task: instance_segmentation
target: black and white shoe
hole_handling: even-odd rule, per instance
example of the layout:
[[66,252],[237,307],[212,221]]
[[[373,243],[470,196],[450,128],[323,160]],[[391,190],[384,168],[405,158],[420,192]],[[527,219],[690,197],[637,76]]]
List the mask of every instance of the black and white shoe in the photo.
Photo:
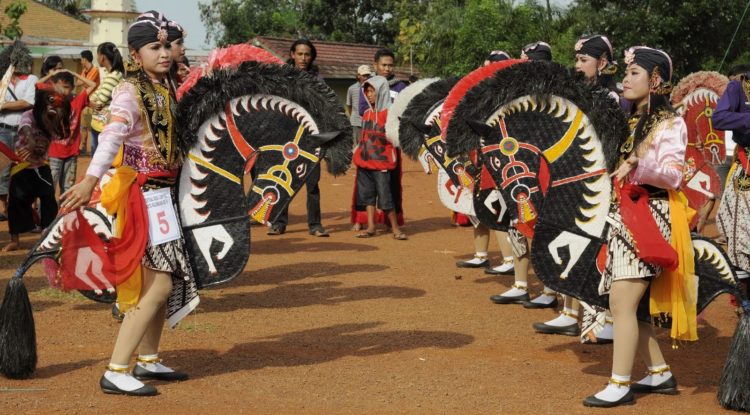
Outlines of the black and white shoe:
[[486,268],[490,266],[490,261],[486,258],[482,259],[482,258],[475,257],[470,260],[465,260],[457,261],[456,266],[460,268]]
[[595,397],[595,394],[588,397],[583,401],[583,405],[588,407],[610,408],[625,405],[631,405],[635,403],[635,396],[632,390],[629,390],[623,397],[616,401],[609,401],[600,399]]
[[630,385],[630,390],[636,393],[654,393],[670,395],[675,395],[679,393],[677,389],[677,383],[675,377],[671,376],[670,378],[663,382],[657,385],[652,386],[638,383],[634,383]]
[[501,294],[491,296],[490,299],[493,303],[498,304],[522,304],[530,299],[528,293],[515,296],[508,296]]
[[580,329],[577,323],[565,326],[560,326],[550,325],[543,323],[533,323],[532,327],[533,327],[536,332],[544,334],[554,334],[572,336],[578,336],[580,333]]
[[[151,371],[138,364],[137,363],[132,372],[134,377],[139,380],[147,380],[170,381],[183,381],[188,380],[189,376],[185,373],[173,371],[159,371]],[[165,367],[157,362],[159,366]]]
[[[128,389],[124,386],[118,387],[116,383],[107,379],[107,373],[100,378],[100,387],[102,391],[107,394],[115,394],[133,396],[154,396],[158,394],[157,390],[154,386],[146,384],[142,384],[143,386],[133,389]],[[132,377],[128,374],[117,374],[126,377]],[[125,383],[129,383],[127,379],[124,379]]]

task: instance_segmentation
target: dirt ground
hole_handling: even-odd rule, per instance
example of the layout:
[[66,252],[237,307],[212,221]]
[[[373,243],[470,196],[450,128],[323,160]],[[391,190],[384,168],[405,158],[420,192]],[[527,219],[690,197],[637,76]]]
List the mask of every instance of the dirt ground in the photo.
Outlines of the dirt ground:
[[[598,412],[582,406],[582,399],[603,387],[610,373],[611,346],[584,346],[576,338],[534,334],[530,324],[554,317],[552,310],[525,310],[519,305],[495,305],[487,298],[510,287],[513,277],[488,277],[480,270],[456,269],[454,261],[473,255],[471,228],[454,228],[436,193],[436,176],[426,176],[417,164],[408,162],[403,179],[408,241],[395,241],[386,232],[369,239],[357,239],[350,229],[349,212],[353,175],[336,178],[324,174],[321,184],[323,220],[332,237],[319,239],[307,234],[304,190],[291,206],[290,226],[283,236],[266,236],[264,227],[253,227],[250,259],[244,273],[229,283],[203,292],[199,310],[185,319],[178,328],[164,332],[161,355],[167,364],[191,374],[189,382],[157,384],[159,397],[133,398],[101,394],[97,383],[108,360],[119,324],[112,319],[108,306],[89,301],[76,293],[62,293],[49,289],[38,265],[25,278],[35,312],[39,360],[35,376],[21,382],[0,377],[0,413],[121,413],[378,414],[578,414]],[[716,414],[724,412],[715,400],[717,385],[737,319],[724,295],[707,308],[699,326],[700,341],[673,350],[667,332],[660,333],[662,348],[680,384],[680,396],[640,396],[634,406],[601,411],[609,414],[664,413]],[[3,288],[26,252],[0,254],[0,284]],[[0,242],[8,241],[7,222],[0,224]],[[632,375],[637,379],[646,368],[638,361]],[[28,249],[37,234],[22,238]],[[497,247],[494,241],[490,252],[497,262]],[[532,289],[539,290],[539,282],[532,277]]]

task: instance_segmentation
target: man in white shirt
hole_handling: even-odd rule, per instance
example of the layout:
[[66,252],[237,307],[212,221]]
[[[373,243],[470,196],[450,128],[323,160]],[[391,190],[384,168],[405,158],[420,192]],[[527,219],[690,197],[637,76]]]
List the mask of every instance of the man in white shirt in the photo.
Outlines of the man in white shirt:
[[362,85],[371,75],[371,71],[369,65],[362,65],[358,67],[356,78],[358,80],[348,88],[346,102],[346,106],[347,110],[350,114],[350,121],[353,132],[353,140],[355,145],[359,142],[361,133],[362,119],[359,113],[359,102],[360,92]]
[[[22,113],[33,107],[35,99],[37,77],[31,74],[32,59],[28,50],[22,42],[17,41],[0,54],[0,77],[6,72],[10,64],[14,65],[14,71],[4,97],[4,101],[0,107],[0,141],[13,150],[18,128],[21,121]],[[7,199],[9,190],[10,174],[8,165],[0,174],[0,221],[7,220]],[[15,61],[9,60],[12,55]]]

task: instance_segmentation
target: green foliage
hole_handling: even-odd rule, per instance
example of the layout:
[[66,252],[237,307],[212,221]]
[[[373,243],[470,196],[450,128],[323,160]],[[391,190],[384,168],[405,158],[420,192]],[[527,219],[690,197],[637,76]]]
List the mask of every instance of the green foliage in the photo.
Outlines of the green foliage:
[[[554,60],[568,66],[573,64],[575,43],[580,35],[598,33],[608,35],[615,48],[615,58],[621,61],[623,48],[635,45],[646,45],[664,49],[673,57],[676,78],[700,69],[717,70],[748,0],[726,0],[718,3],[714,0],[577,0],[565,9],[550,7],[550,1],[528,0],[269,0],[242,1],[238,0],[211,0],[200,5],[202,18],[208,29],[209,37],[221,44],[245,42],[258,35],[293,37],[304,36],[314,40],[331,40],[375,44],[392,47],[396,51],[402,66],[412,63],[420,69],[422,76],[440,76],[464,74],[480,65],[491,50],[504,50],[516,58],[525,44],[540,40],[548,42],[552,47]],[[724,69],[747,59],[746,47],[750,42],[750,16],[747,16],[727,56]]]
[[246,42],[256,36],[308,37],[312,39],[367,43],[392,44],[398,30],[390,14],[391,4],[388,0],[379,2],[368,0],[282,0],[278,1],[266,0],[247,1],[233,0],[212,0],[207,3],[199,3],[201,17],[207,28],[207,40],[213,40],[220,45]]
[[91,0],[40,0],[40,2],[63,12],[82,19],[87,18],[83,15],[82,11],[91,8]]
[[9,17],[10,21],[8,25],[3,30],[3,35],[14,40],[20,38],[23,33],[19,23],[20,18],[27,10],[27,5],[25,1],[21,0],[14,0],[5,8],[4,13]]

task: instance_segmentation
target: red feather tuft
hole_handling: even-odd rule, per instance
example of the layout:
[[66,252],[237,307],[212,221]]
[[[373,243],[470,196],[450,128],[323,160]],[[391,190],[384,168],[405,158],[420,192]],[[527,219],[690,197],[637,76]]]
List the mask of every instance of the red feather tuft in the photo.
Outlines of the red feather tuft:
[[206,66],[199,70],[192,70],[185,81],[180,87],[177,92],[177,98],[179,99],[193,87],[201,77],[210,75],[213,70],[217,69],[236,68],[242,63],[248,61],[255,61],[268,64],[276,64],[280,65],[285,63],[281,59],[264,49],[247,44],[238,44],[223,48],[218,48],[213,50],[208,57]]
[[483,80],[492,76],[497,72],[517,63],[524,62],[523,60],[507,60],[505,61],[495,62],[489,65],[481,67],[473,71],[461,79],[451,90],[444,102],[440,117],[442,134],[443,139],[445,139],[445,135],[451,118],[456,108],[467,92]]

